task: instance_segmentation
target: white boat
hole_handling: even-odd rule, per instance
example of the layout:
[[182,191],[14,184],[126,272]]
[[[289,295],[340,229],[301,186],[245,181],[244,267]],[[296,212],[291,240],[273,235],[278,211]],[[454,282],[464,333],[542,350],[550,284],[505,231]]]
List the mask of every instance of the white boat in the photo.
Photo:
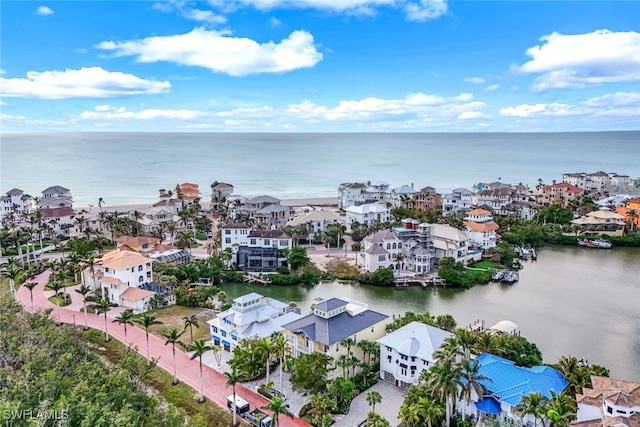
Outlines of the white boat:
[[608,249],[612,247],[612,244],[608,241],[600,238],[600,239],[589,240],[587,239],[578,239],[577,242],[578,245],[587,247],[592,248],[599,248]]

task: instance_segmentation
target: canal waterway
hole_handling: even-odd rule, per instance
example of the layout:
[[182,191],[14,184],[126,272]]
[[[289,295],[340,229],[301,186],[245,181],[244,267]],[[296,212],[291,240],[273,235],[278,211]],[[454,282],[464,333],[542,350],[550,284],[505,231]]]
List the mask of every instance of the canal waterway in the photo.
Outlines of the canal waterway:
[[522,335],[538,345],[547,363],[553,363],[562,355],[573,355],[608,367],[613,377],[640,381],[640,248],[617,248],[606,250],[556,246],[541,248],[538,252],[538,260],[525,262],[518,282],[512,285],[494,283],[475,287],[469,290],[413,287],[406,289],[388,288],[331,282],[310,286],[268,286],[228,283],[222,286],[231,299],[251,291],[287,302],[295,302],[307,314],[315,298],[347,297],[368,303],[370,308],[389,315],[399,315],[407,311],[428,312],[433,315],[452,314],[460,327],[480,319],[488,326],[505,318],[518,324]]

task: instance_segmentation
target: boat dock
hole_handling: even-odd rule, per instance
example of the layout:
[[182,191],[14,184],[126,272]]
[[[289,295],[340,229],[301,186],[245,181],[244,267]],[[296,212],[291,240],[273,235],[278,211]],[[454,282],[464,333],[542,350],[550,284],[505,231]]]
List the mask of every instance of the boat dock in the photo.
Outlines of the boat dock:
[[399,288],[404,288],[408,287],[412,285],[419,285],[425,288],[433,286],[439,286],[446,287],[446,282],[443,278],[436,276],[423,277],[413,276],[403,276],[395,278],[395,286]]
[[255,273],[247,272],[243,277],[243,282],[247,282],[250,284],[256,282],[262,284],[266,286],[272,282],[268,276],[261,273]]

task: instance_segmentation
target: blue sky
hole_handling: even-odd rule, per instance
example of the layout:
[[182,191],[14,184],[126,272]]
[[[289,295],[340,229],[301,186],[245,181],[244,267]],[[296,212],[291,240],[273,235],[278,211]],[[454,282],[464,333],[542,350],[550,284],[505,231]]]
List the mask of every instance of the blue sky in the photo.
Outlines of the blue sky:
[[76,131],[351,132],[418,132],[640,130],[640,1],[552,1],[340,0],[211,0],[207,2],[169,1],[3,1],[1,5],[0,102],[1,131]]

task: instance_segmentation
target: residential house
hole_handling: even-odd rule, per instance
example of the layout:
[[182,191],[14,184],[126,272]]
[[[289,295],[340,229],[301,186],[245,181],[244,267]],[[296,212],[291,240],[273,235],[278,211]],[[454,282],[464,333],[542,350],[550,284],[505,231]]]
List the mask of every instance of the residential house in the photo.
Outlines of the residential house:
[[365,199],[363,191],[367,188],[368,184],[363,182],[349,182],[340,184],[338,188],[338,209],[345,209],[349,207],[354,205],[363,203]]
[[233,193],[234,189],[233,185],[227,183],[215,181],[211,185],[211,209],[215,212],[220,212],[226,208],[226,204],[227,200],[231,195]]
[[616,206],[616,213],[624,217],[625,223],[632,223],[635,228],[640,228],[640,197],[636,197],[628,200],[621,206]]
[[551,391],[559,395],[568,384],[559,371],[547,366],[534,366],[530,368],[516,366],[514,362],[488,353],[483,353],[474,360],[479,364],[478,375],[487,378],[479,381],[486,390],[483,396],[479,396],[474,391],[469,402],[462,400],[458,402],[457,406],[464,415],[472,415],[476,418],[491,419],[499,422],[512,424],[518,421],[528,425],[534,425],[536,421],[532,415],[521,417],[514,412],[514,408],[522,402],[523,396],[537,392],[547,398],[551,398]]
[[496,246],[497,237],[496,230],[500,227],[493,220],[491,212],[483,209],[475,209],[468,212],[467,213],[464,219],[464,225],[472,243],[476,246],[481,248],[486,251]]
[[178,185],[180,199],[189,203],[192,203],[195,199],[199,199],[200,197],[199,184],[186,182]]
[[320,237],[327,229],[327,226],[334,224],[344,225],[346,221],[345,217],[334,211],[320,209],[305,213],[289,220],[286,225],[294,227],[301,227],[307,231],[310,240],[315,240],[314,236]]
[[13,221],[17,221],[32,211],[34,207],[34,200],[30,195],[26,194],[20,189],[14,188],[9,191],[2,196],[0,196],[0,210],[1,208],[0,216],[3,220],[12,218]]
[[230,211],[230,216],[239,219],[251,220],[257,224],[263,224],[270,228],[279,228],[284,227],[290,218],[290,208],[280,204],[281,200],[270,196],[263,195],[241,201],[239,206],[233,206]]
[[[98,264],[94,267],[95,273],[92,282],[111,303],[117,304],[121,303],[120,298],[124,291],[130,287],[139,288],[147,288],[153,281],[152,259],[136,252],[125,250],[113,250],[103,254]],[[132,297],[129,293],[126,297]]]
[[378,203],[367,203],[365,204],[349,206],[346,210],[346,222],[347,230],[351,232],[351,224],[356,223],[370,226],[374,224],[388,222],[391,220],[390,210],[385,205]]
[[391,229],[385,229],[368,236],[362,240],[362,251],[360,255],[363,259],[363,267],[365,271],[372,272],[382,268],[387,268],[391,266],[395,268],[400,269],[404,267],[403,259],[403,242]]
[[432,209],[433,210],[442,210],[442,196],[436,192],[435,188],[428,186],[421,189],[413,194],[413,206],[415,209],[422,210]]
[[212,319],[208,321],[212,340],[215,345],[221,345],[225,351],[231,352],[244,339],[257,339],[270,337],[272,333],[283,331],[283,325],[290,323],[301,318],[299,311],[291,308],[286,304],[277,300],[263,296],[257,293],[250,293],[234,299],[232,305],[229,309],[218,314]]
[[423,323],[414,321],[384,336],[376,341],[380,346],[380,378],[397,386],[405,388],[418,382],[422,371],[430,369],[436,360],[434,354],[447,338],[453,335],[449,332]]
[[407,185],[402,185],[393,189],[387,193],[385,201],[390,204],[392,208],[396,208],[404,206],[409,207],[413,206],[413,197],[417,192],[413,187],[413,183],[411,186]]
[[182,222],[181,218],[177,215],[175,210],[178,206],[182,206],[181,201],[179,205],[171,205],[170,199],[167,204],[156,206],[138,211],[143,216],[137,217],[133,216],[135,211],[129,211],[130,218],[138,223],[142,232],[147,234],[151,233],[163,223],[170,221],[173,221],[177,227],[186,227]]
[[452,193],[445,194],[442,198],[443,199],[442,206],[442,211],[444,216],[460,212],[465,212],[471,210],[473,205],[472,198],[473,194],[471,191],[464,188],[457,188],[452,191]]
[[153,207],[162,207],[166,208],[171,211],[172,214],[177,214],[178,211],[185,206],[186,202],[178,197],[174,198],[174,195],[172,191],[168,191],[164,189],[159,189],[159,196],[160,200],[153,205]]
[[150,301],[156,293],[152,291],[140,288],[132,287],[127,287],[119,296],[119,300],[118,304],[121,306],[132,309],[136,313],[140,313],[146,311],[150,308]]
[[431,235],[435,250],[435,259],[438,261],[445,257],[452,257],[457,262],[461,262],[465,265],[471,259],[481,260],[482,251],[473,251],[471,247],[472,241],[467,232],[445,224],[431,224]]
[[571,223],[583,227],[586,233],[599,234],[604,234],[612,236],[620,236],[624,233],[624,229],[626,224],[624,216],[612,211],[606,207],[601,207],[600,209],[591,212],[579,218],[572,220]]
[[577,419],[571,422],[571,427],[635,427],[640,426],[640,383],[636,382],[615,379],[593,375],[591,379],[591,388],[584,387],[581,394],[576,395],[576,400],[578,404]]
[[560,204],[565,207],[568,206],[570,201],[579,200],[584,194],[584,190],[581,188],[565,182],[555,183],[551,185],[542,187],[540,197],[538,201],[544,204]]
[[601,171],[593,173],[566,173],[562,175],[563,182],[579,187],[589,192],[622,191],[631,191],[634,187],[634,182],[628,175],[619,175],[616,173],[609,173]]
[[52,208],[64,206],[68,207],[72,207],[73,199],[70,190],[61,186],[56,185],[49,187],[42,191],[42,196],[38,202],[38,206],[42,208]]
[[45,222],[50,228],[49,237],[52,237],[60,235],[65,236],[70,236],[70,231],[74,226],[74,219],[76,216],[74,209],[69,206],[61,206],[63,207],[47,208],[42,209],[42,214]]
[[236,264],[238,268],[245,271],[268,272],[273,272],[279,267],[286,266],[286,258],[283,253],[283,249],[293,249],[293,240],[291,235],[281,229],[266,230],[262,229],[252,229],[249,225],[241,223],[228,223],[221,227],[221,251],[232,250],[232,262]]
[[[331,298],[319,302],[313,305],[311,313],[290,323],[283,325],[293,357],[318,352],[326,354],[334,358],[336,367],[341,355],[347,356],[347,347],[341,343],[347,338],[351,338],[357,344],[361,340],[367,340],[373,342],[385,335],[387,315],[369,309],[366,304],[345,298]],[[362,361],[364,355],[361,349],[354,345],[348,351]],[[341,375],[342,371],[338,368],[328,374],[333,378]]]
[[127,250],[137,252],[141,254],[146,255],[151,252],[156,245],[160,244],[160,239],[154,237],[138,236],[122,236],[116,239],[117,250]]

